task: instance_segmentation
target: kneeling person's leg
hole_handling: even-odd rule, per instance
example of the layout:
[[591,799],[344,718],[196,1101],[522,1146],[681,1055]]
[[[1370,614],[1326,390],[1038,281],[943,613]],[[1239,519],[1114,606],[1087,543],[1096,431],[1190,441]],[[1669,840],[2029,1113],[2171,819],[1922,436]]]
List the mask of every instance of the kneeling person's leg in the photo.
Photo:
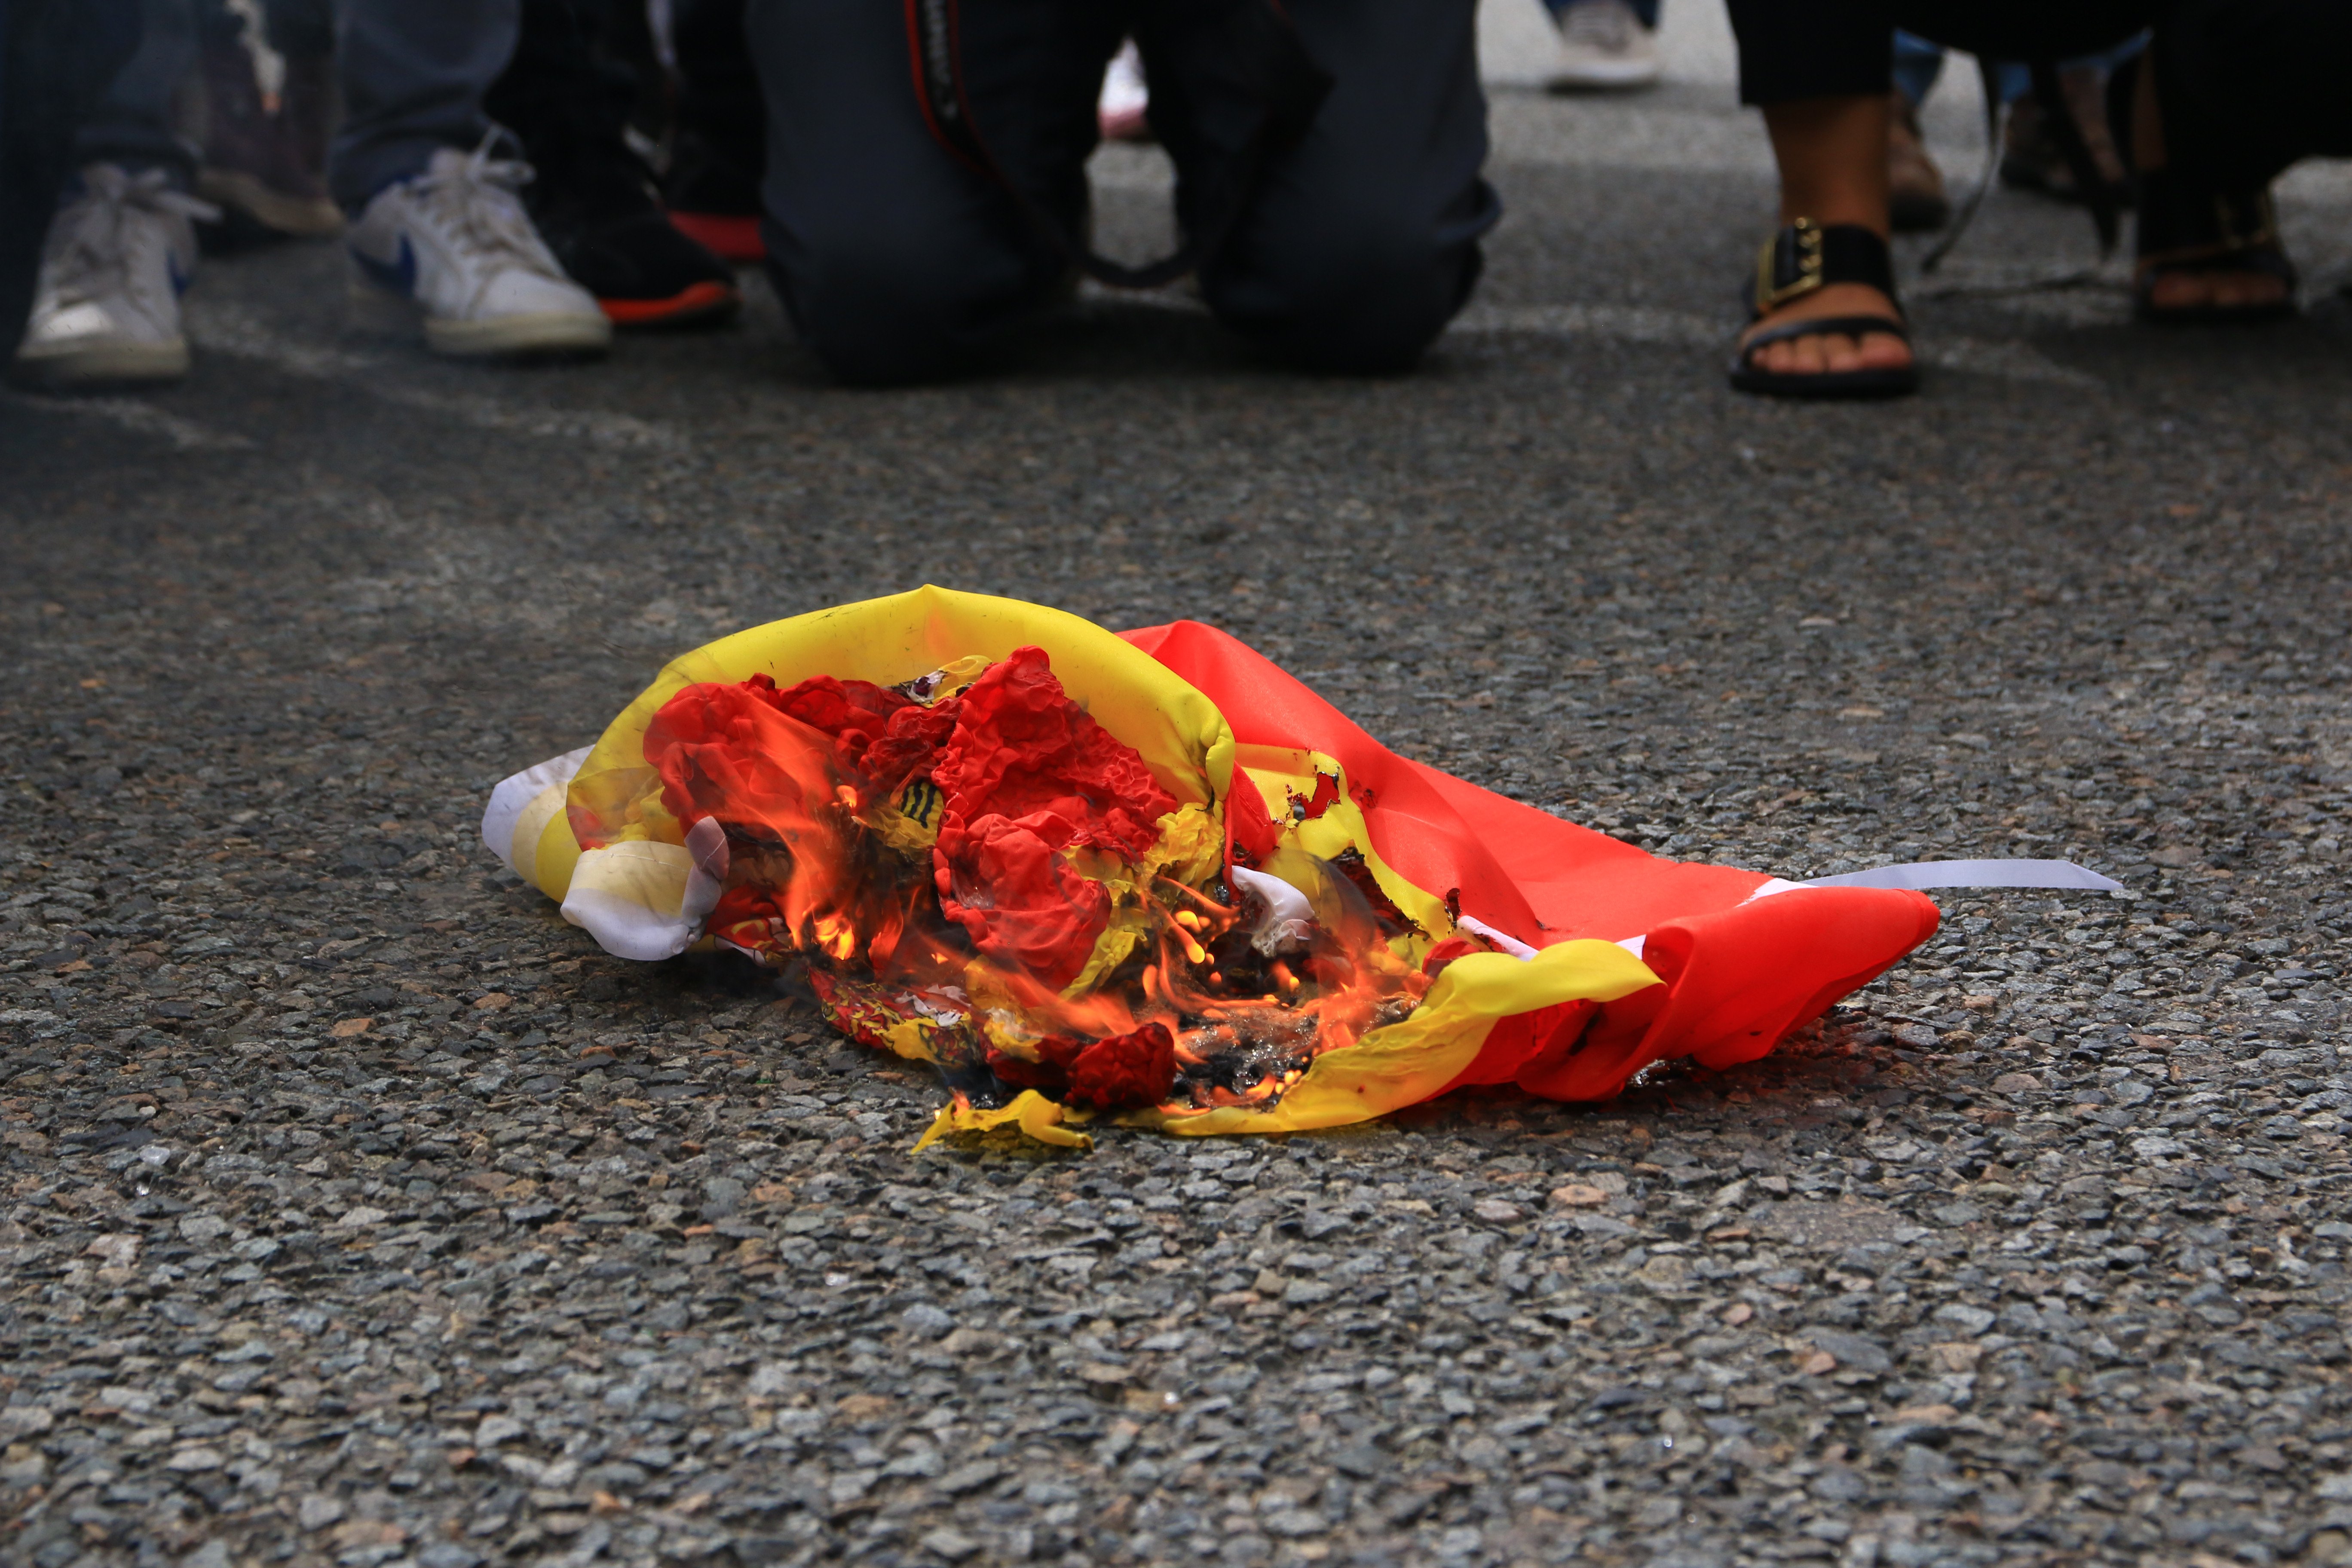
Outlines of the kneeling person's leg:
[[[1253,201],[1201,272],[1205,299],[1223,323],[1286,358],[1310,368],[1375,374],[1409,368],[1465,301],[1482,264],[1477,239],[1499,216],[1499,202],[1479,174],[1488,148],[1470,0],[1288,0],[1286,8],[1312,58],[1334,83],[1302,140],[1268,161]],[[1180,167],[1180,205],[1188,226],[1200,225],[1255,124],[1254,106],[1232,83],[1232,65],[1199,47],[1203,36],[1160,8],[1140,31],[1155,98],[1152,118]]]
[[[905,383],[964,369],[1003,331],[1051,300],[1068,274],[1068,259],[1026,222],[999,184],[952,155],[932,132],[918,93],[905,6],[869,0],[751,0],[746,23],[768,112],[764,232],[770,268],[799,332],[835,374],[852,383]],[[1054,0],[997,0],[985,43],[964,29],[968,77],[996,78],[1006,61],[972,59],[1011,24],[1033,23],[1042,37],[1028,59],[1053,54]],[[976,116],[992,142],[1021,143],[1012,122],[1052,95],[1041,82],[1034,98],[1018,84],[1006,92],[990,91]],[[1073,150],[1070,173],[1076,176],[1083,145]]]

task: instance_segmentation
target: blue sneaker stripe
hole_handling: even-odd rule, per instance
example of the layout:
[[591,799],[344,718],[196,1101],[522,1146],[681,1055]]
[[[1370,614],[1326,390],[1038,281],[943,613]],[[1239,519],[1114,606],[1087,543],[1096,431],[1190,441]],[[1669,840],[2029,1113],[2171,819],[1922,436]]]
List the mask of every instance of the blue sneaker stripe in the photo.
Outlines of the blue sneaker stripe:
[[399,239],[399,256],[396,263],[386,263],[352,247],[351,253],[362,268],[378,286],[405,297],[413,297],[417,269],[415,258],[409,239],[404,233]]

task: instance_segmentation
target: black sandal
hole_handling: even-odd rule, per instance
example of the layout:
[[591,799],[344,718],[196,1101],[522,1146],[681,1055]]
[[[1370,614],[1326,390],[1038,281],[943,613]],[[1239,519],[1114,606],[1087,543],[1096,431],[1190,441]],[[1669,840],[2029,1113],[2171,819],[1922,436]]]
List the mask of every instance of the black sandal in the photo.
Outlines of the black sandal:
[[1751,323],[1780,306],[1833,283],[1859,283],[1876,288],[1895,302],[1896,316],[1844,316],[1793,321],[1760,331],[1741,345],[1728,375],[1734,390],[1778,397],[1850,400],[1894,397],[1916,393],[1920,384],[1916,366],[1806,374],[1763,371],[1754,364],[1755,352],[1767,345],[1810,336],[1882,333],[1910,342],[1906,321],[1896,300],[1891,255],[1885,240],[1867,228],[1850,225],[1822,226],[1801,217],[1767,242],[1759,253],[1751,306]]
[[[2229,326],[2273,321],[2295,314],[2298,274],[2280,242],[2273,203],[2267,189],[2221,194],[2193,186],[2169,169],[2142,173],[2133,290],[2135,317],[2147,323]],[[2159,307],[2153,302],[2154,281],[2170,274],[2251,273],[2275,278],[2285,286],[2281,300],[2263,304]]]

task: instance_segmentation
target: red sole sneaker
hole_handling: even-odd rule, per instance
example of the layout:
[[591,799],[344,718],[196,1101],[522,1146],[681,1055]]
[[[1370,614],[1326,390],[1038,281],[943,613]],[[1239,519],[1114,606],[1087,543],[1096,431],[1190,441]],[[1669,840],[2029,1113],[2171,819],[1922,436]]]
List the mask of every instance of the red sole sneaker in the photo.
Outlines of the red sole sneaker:
[[675,227],[732,265],[764,261],[766,255],[758,216],[672,211],[667,216]]
[[740,304],[740,292],[730,284],[707,280],[693,284],[673,296],[658,300],[599,299],[598,304],[605,316],[618,327],[680,325],[719,319],[733,313]]

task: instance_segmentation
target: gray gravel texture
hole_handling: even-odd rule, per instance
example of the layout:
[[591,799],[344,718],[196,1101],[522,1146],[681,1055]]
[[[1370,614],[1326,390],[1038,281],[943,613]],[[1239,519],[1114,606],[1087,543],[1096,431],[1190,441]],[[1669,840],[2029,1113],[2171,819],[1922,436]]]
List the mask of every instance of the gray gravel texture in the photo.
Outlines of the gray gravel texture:
[[[1410,380],[1309,382],[1253,365],[1185,310],[1090,304],[971,384],[887,395],[828,390],[762,299],[731,333],[633,340],[602,366],[472,371],[341,331],[332,254],[298,249],[210,266],[191,299],[198,373],[159,396],[0,409],[5,839],[1,839],[0,1559],[34,1567],[868,1563],[2333,1564],[2352,1552],[2342,957],[2352,311],[2322,297],[2302,321],[2244,335],[2130,331],[2106,291],[1922,303],[1923,331],[1990,355],[1899,407],[1800,408],[1736,399],[1675,321],[1719,322],[1769,196],[1757,174],[1528,159],[1496,167],[1513,206],[1480,304],[1505,326],[1458,332]],[[929,580],[1064,605],[1114,626],[1198,616],[1266,648],[1403,751],[1666,852],[1803,876],[1936,855],[2067,856],[2122,878],[2137,897],[1952,896],[1942,937],[1815,1032],[1741,1072],[1672,1072],[1599,1108],[1472,1095],[1356,1131],[1208,1145],[1114,1132],[1080,1158],[993,1141],[908,1154],[938,1097],[737,970],[611,962],[488,858],[474,823],[497,777],[591,738],[665,657],[731,627]],[[2085,244],[2075,218],[1996,201],[1975,254],[2054,267]],[[1595,110],[1521,95],[1497,103],[1513,146],[1547,148]],[[1152,195],[1133,180],[1105,199],[1106,234],[1142,247]],[[2323,279],[2346,206],[2288,204]]]

